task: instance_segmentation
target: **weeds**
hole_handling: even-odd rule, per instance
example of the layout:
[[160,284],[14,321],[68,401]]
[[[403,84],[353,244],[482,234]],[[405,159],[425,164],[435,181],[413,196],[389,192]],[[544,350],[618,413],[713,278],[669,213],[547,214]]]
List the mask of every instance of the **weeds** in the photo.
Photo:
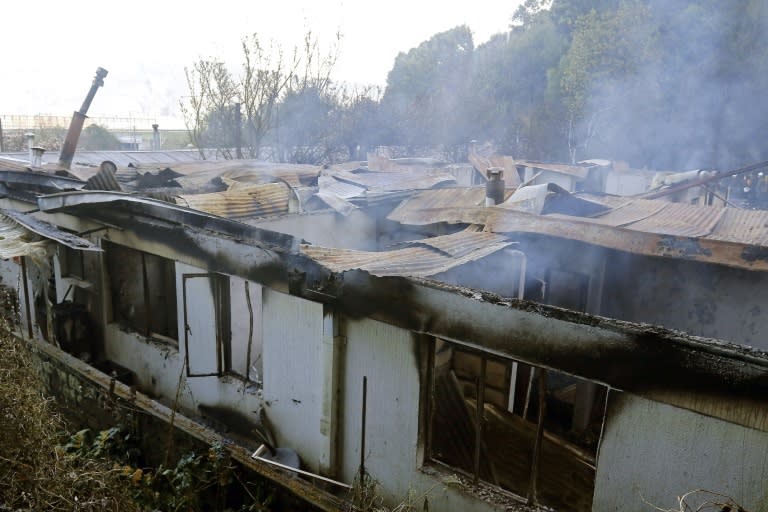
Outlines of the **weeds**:
[[141,510],[132,498],[119,469],[106,461],[70,456],[59,448],[66,425],[51,400],[40,393],[21,341],[11,336],[3,328],[0,332],[0,439],[4,441],[0,445],[0,507],[13,510],[61,510],[96,511],[109,510],[136,511]]

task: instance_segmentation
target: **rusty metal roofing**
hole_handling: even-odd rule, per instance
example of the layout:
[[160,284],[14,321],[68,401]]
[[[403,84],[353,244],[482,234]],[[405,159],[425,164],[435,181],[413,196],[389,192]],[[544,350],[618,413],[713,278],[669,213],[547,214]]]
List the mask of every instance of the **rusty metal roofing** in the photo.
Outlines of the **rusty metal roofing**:
[[448,172],[435,170],[425,171],[376,171],[359,170],[355,171],[337,171],[331,174],[335,179],[365,188],[370,191],[379,192],[430,189],[438,185],[450,183],[455,183],[455,177]]
[[429,277],[449,270],[457,266],[485,257],[514,243],[505,237],[492,233],[475,231],[470,229],[453,234],[422,240],[407,242],[408,248],[389,251],[373,252],[321,247],[303,244],[300,251],[332,271],[337,272],[360,269],[378,276],[396,276]]
[[520,160],[516,160],[515,165],[522,166],[564,174],[578,178],[583,179],[587,177],[590,169],[593,165],[586,166],[548,163]]
[[179,164],[167,166],[174,171],[182,175],[177,180],[182,187],[198,187],[216,178],[225,178],[246,183],[261,183],[268,182],[272,178],[277,178],[285,181],[295,188],[307,185],[315,184],[321,169],[319,166],[296,164],[279,164],[253,160],[208,160],[196,162]]
[[[457,209],[457,212],[465,208],[472,208],[483,207],[485,203],[485,187],[472,187],[470,188],[442,188],[423,191],[412,197],[405,200],[387,216],[388,220],[414,225],[423,225],[445,221],[439,213],[452,209]],[[505,192],[505,199],[510,197],[515,190],[508,188]]]
[[[583,196],[593,202],[602,202],[613,209],[590,217],[560,214],[537,215],[496,207],[485,208],[470,204],[451,205],[444,202],[437,203],[434,208],[420,209],[427,194],[423,193],[402,203],[388,218],[405,224],[418,225],[439,223],[484,225],[487,231],[498,233],[532,233],[565,238],[639,254],[698,260],[743,268],[768,270],[768,212],[693,205],[652,200],[591,196]],[[444,191],[430,191],[430,195]]]
[[288,203],[292,190],[284,183],[269,183],[265,184],[239,187],[222,192],[200,194],[178,195],[177,204],[230,219],[241,219],[253,217],[262,217],[287,213],[289,209]]
[[592,222],[617,227],[621,227],[644,232],[696,238],[709,236],[714,230],[726,209],[720,208],[658,201],[634,199],[605,213],[592,218]]
[[744,210],[732,208],[724,208],[724,214],[717,224],[712,234],[708,236],[709,239],[740,243],[746,243],[752,245],[764,247],[768,247],[768,211],[762,210]]

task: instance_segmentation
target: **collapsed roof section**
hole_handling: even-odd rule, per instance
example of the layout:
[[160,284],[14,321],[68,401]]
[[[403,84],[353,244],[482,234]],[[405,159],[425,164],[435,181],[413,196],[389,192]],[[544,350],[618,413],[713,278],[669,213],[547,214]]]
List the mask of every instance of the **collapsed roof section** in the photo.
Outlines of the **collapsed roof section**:
[[343,272],[351,270],[363,270],[375,276],[395,276],[428,277],[442,273],[471,261],[475,261],[514,244],[503,236],[468,228],[457,233],[420,240],[403,242],[406,248],[381,252],[372,252],[320,247],[303,244],[300,251],[333,272]]
[[389,214],[387,218],[405,225],[454,224],[483,225],[487,231],[502,234],[536,234],[574,240],[636,254],[700,261],[753,270],[768,270],[768,212],[704,206],[611,196],[573,195],[551,186],[527,187],[530,193],[513,195],[503,204],[488,208],[478,206],[474,197],[452,194],[453,204],[447,203],[442,191],[424,191],[406,200]]

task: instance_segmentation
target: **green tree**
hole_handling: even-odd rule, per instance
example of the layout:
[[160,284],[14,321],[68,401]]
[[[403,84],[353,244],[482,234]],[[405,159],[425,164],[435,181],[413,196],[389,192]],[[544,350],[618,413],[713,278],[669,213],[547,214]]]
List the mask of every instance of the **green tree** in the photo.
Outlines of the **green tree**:
[[638,75],[639,71],[646,68],[655,54],[656,27],[648,21],[650,17],[648,8],[639,1],[630,1],[621,4],[618,10],[599,13],[593,10],[577,19],[574,25],[573,39],[560,64],[558,74],[560,81],[562,101],[567,110],[568,136],[567,141],[571,163],[575,163],[581,151],[588,152],[590,143],[603,126],[603,118],[618,106],[609,99],[617,97],[614,91],[620,91],[621,86]]
[[548,141],[550,130],[541,128],[549,107],[547,84],[549,70],[557,65],[566,47],[566,39],[559,33],[548,15],[539,15],[527,24],[517,28],[506,34],[499,35],[477,49],[470,96],[471,112],[468,120],[477,133],[473,138],[495,142],[501,151],[514,155],[543,156],[551,145]]
[[470,83],[474,46],[471,32],[467,26],[460,26],[448,31],[440,33],[406,53],[399,53],[387,78],[387,83],[382,102],[382,109],[391,129],[390,142],[411,146],[422,145],[454,147],[469,141],[472,130],[463,122],[466,114],[464,101]]
[[108,131],[107,129],[96,124],[91,124],[84,128],[80,136],[78,145],[80,149],[87,150],[119,150],[121,146],[120,142],[115,135]]

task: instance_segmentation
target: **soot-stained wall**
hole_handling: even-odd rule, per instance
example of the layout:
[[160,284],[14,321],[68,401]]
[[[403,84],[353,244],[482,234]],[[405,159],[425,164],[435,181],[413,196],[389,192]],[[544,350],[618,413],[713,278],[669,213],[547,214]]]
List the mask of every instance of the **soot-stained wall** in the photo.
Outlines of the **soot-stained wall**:
[[646,257],[612,251],[607,259],[602,306],[602,315],[624,320],[656,324],[695,335],[720,339],[768,350],[768,341],[762,335],[768,327],[768,275],[762,273],[697,262]]

